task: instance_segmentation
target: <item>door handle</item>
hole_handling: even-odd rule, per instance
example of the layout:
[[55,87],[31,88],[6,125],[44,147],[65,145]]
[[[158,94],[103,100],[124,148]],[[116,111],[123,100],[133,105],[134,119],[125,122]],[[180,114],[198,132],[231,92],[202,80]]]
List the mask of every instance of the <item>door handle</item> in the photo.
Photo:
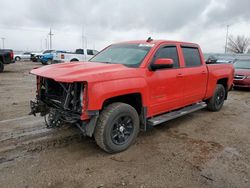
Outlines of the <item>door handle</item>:
[[202,71],[201,75],[202,74],[206,74],[206,71]]
[[178,78],[182,78],[183,76],[183,74],[179,73],[179,75],[178,73],[176,77]]

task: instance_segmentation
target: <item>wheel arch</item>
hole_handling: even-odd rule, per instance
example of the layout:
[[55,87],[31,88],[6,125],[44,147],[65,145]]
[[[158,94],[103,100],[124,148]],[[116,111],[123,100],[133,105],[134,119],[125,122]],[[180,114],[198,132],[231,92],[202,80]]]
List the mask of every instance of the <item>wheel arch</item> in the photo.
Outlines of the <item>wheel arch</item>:
[[70,60],[70,62],[79,61],[77,58],[74,58]]
[[228,78],[224,77],[226,78],[219,78],[221,79],[217,80],[217,84],[219,84],[223,85],[224,88],[226,93],[225,100],[227,99],[228,95],[228,88],[229,90],[228,83]]
[[125,94],[117,96],[112,97],[105,100],[102,105],[102,109],[103,109],[107,106],[112,103],[119,102],[125,103],[128,104],[136,109],[137,113],[140,115],[142,111],[143,104],[142,100],[142,96],[141,93],[128,93],[130,94]]

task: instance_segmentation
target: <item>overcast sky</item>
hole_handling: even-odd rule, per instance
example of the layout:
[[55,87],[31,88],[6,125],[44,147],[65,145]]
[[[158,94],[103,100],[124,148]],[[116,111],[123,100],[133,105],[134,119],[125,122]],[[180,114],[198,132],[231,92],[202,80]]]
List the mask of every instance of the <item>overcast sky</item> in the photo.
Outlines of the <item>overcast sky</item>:
[[[52,27],[53,37],[53,49],[70,50],[82,47],[82,33],[86,36],[88,48],[95,48],[99,50],[111,43],[127,40],[142,39],[146,39],[149,35],[154,39],[158,39],[177,40],[195,42],[200,44],[204,52],[223,52],[224,50],[226,31],[226,25],[230,25],[229,34],[250,36],[250,1],[248,0],[176,0],[82,0],[1,0],[0,23],[0,38],[5,37],[5,48],[11,48],[17,50],[40,50],[46,48],[46,39],[48,40],[49,27]],[[2,40],[0,44],[2,48]]]

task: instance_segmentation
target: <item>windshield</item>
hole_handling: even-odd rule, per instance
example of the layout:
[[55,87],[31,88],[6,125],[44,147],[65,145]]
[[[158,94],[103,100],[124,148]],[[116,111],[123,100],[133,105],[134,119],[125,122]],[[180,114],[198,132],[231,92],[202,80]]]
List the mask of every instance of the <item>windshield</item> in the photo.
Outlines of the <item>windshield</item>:
[[117,45],[112,45],[107,48],[92,58],[90,61],[93,62],[109,63],[114,64],[122,64],[129,67],[139,67],[139,66],[145,57],[148,53],[152,46],[152,44],[115,44]]
[[54,51],[52,50],[47,50],[43,52],[43,54],[50,53]]
[[238,61],[234,63],[234,67],[237,69],[250,69],[250,61]]

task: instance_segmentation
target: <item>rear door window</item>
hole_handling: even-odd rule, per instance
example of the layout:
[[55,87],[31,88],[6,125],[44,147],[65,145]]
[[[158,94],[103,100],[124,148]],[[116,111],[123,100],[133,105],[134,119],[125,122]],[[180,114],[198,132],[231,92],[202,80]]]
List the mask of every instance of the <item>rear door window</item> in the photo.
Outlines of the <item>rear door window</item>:
[[198,48],[192,47],[181,47],[182,49],[183,54],[185,62],[185,66],[188,67],[194,67],[202,65],[202,64],[199,51]]
[[87,49],[87,55],[94,55],[93,50]]

